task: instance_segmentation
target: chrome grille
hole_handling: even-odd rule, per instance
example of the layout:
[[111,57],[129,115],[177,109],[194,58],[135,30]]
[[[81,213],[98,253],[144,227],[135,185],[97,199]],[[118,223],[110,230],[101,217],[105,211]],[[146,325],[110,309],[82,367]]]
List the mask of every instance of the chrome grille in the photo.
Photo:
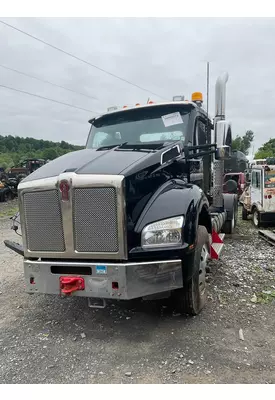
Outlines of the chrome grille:
[[118,252],[119,247],[118,238],[117,196],[115,188],[109,187],[101,188],[97,187],[91,188],[77,188],[74,190],[73,203],[73,216],[74,230],[75,250],[79,252]]
[[27,246],[30,251],[61,252],[65,252],[64,236],[63,232],[61,210],[57,190],[49,190],[47,191],[41,191],[25,193],[23,197],[23,201],[25,218],[26,234]]

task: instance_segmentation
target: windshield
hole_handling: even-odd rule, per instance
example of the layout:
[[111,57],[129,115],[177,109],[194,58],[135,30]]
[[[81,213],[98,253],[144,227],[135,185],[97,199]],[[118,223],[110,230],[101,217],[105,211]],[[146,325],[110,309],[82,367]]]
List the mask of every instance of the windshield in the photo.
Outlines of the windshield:
[[89,135],[86,147],[96,149],[100,147],[118,145],[126,142],[129,144],[135,144],[174,141],[180,140],[185,141],[190,112],[190,107],[181,107],[173,105],[167,106],[156,106],[145,108],[129,110],[112,114],[107,114],[93,121]]

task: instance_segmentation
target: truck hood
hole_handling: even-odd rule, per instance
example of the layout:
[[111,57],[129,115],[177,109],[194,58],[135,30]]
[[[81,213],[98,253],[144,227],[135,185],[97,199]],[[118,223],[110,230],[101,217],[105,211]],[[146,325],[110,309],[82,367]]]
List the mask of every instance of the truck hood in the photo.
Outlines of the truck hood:
[[126,176],[138,170],[160,163],[160,156],[164,148],[167,148],[171,147],[171,143],[162,143],[155,146],[155,148],[147,149],[130,148],[119,146],[121,147],[98,149],[85,149],[69,153],[54,160],[41,167],[26,177],[22,182],[27,182],[57,176],[65,172],[73,172],[77,174],[106,174],[117,175],[122,174]]

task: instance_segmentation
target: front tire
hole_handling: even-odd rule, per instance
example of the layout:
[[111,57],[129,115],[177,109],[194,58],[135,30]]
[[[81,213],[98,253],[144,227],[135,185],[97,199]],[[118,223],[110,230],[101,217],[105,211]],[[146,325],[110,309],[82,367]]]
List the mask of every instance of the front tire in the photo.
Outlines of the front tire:
[[254,224],[255,228],[260,228],[261,225],[260,220],[259,212],[258,212],[257,208],[254,208],[252,216],[253,226]]
[[191,279],[184,283],[184,287],[175,291],[174,294],[174,303],[176,310],[182,314],[188,314],[193,316],[198,315],[204,306],[206,301],[206,270],[210,247],[208,232],[204,226],[198,226],[197,241],[194,253],[188,261],[192,263],[193,274]]

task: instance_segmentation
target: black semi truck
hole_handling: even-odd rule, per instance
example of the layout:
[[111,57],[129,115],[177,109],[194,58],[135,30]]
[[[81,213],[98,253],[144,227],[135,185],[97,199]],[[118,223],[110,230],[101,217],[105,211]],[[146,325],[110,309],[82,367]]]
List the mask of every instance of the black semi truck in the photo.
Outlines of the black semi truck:
[[231,156],[230,159],[225,160],[224,167],[224,172],[227,173],[244,173],[248,170],[249,166],[249,162],[246,156],[243,152],[236,150],[235,150],[231,152]]
[[[23,256],[27,293],[45,293],[66,296],[87,296],[89,307],[105,307],[106,299],[127,300],[140,298],[147,300],[170,296],[178,312],[195,315],[200,312],[206,302],[206,277],[207,263],[210,258],[217,258],[223,246],[224,233],[233,233],[237,218],[237,199],[234,194],[222,194],[223,182],[224,160],[229,157],[232,138],[230,124],[225,119],[225,92],[228,74],[218,78],[216,85],[216,116],[212,121],[202,106],[202,95],[197,91],[192,97],[192,101],[177,100],[163,103],[153,103],[113,109],[105,114],[90,120],[90,130],[85,149],[67,154],[50,162],[28,176],[19,184],[19,203],[22,238],[21,244],[5,240],[5,245]],[[215,141],[211,143],[211,134],[214,129]]]

